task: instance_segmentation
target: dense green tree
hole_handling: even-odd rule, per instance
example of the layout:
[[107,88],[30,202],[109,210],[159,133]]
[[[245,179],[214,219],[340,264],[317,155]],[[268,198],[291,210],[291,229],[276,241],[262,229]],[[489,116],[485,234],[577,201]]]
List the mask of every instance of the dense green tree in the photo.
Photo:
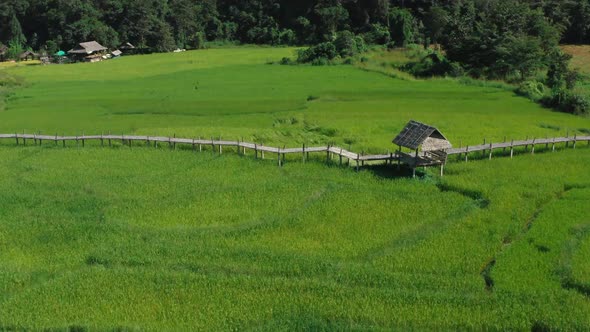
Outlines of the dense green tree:
[[[490,68],[504,72],[510,68],[521,71],[501,58],[500,54],[520,50],[526,45],[536,45],[535,38],[541,39],[542,61],[547,62],[546,56],[559,40],[572,43],[590,43],[590,0],[2,0],[0,4],[0,42],[7,44],[12,40],[25,46],[37,49],[44,47],[67,49],[82,41],[93,39],[112,47],[127,41],[142,47],[158,51],[179,47],[196,47],[206,40],[226,40],[247,43],[280,44],[315,44],[336,39],[341,30],[364,36],[371,43],[387,44],[391,38],[399,46],[410,43],[441,43],[450,58],[463,63],[469,69],[485,75]],[[500,65],[492,66],[497,61],[502,61]]]
[[405,45],[413,43],[417,40],[418,30],[417,22],[412,14],[409,10],[403,8],[395,7],[390,10],[388,21],[389,21],[390,33],[391,39],[398,45]]

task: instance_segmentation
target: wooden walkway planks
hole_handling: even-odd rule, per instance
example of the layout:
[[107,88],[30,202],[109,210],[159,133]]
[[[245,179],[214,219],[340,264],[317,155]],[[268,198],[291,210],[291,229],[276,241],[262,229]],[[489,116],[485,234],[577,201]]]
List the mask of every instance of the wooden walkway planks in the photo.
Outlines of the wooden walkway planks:
[[462,154],[466,152],[468,147],[468,152],[476,152],[490,150],[501,149],[513,147],[524,147],[536,145],[559,143],[590,142],[590,136],[578,136],[576,137],[567,137],[545,138],[534,139],[509,142],[495,143],[478,145],[465,147],[455,148],[451,148],[446,151],[448,155]]
[[[167,143],[174,147],[178,144],[192,145],[194,150],[197,144],[202,152],[202,146],[211,146],[215,152],[216,148],[222,153],[221,146],[235,147],[245,153],[247,149],[255,150],[258,157],[258,152],[274,153],[278,155],[279,164],[283,164],[285,154],[303,154],[303,160],[308,159],[304,154],[328,152],[327,161],[331,159],[330,154],[340,156],[340,161],[342,165],[342,158],[346,158],[350,161],[356,161],[358,169],[359,162],[372,161],[384,161],[388,163],[398,162],[412,167],[440,165],[442,162],[431,159],[423,152],[418,155],[397,152],[385,154],[367,155],[355,153],[336,146],[330,146],[291,148],[283,148],[260,145],[250,142],[207,139],[128,135],[93,135],[71,136],[27,134],[0,134],[0,139],[15,139],[17,145],[21,140],[24,145],[27,140],[32,140],[36,143],[44,141],[63,142],[64,147],[66,141],[82,142],[83,147],[85,141],[100,141],[102,146],[106,140],[111,146],[111,141],[128,142],[130,147],[132,142],[156,143]],[[575,136],[573,137],[538,138],[506,142],[483,144],[449,149],[445,151],[448,155],[466,155],[465,161],[469,153],[486,151],[490,153],[490,159],[494,150],[500,149],[505,150],[509,148],[511,157],[516,147],[531,147],[533,154],[535,145],[551,145],[554,150],[555,144],[564,143],[568,146],[571,142],[575,149],[577,142],[590,142],[590,136]]]

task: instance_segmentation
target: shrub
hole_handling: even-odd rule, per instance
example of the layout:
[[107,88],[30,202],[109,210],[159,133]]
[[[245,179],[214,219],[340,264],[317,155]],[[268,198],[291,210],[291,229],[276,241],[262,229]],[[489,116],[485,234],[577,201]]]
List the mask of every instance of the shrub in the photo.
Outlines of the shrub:
[[280,62],[281,65],[292,65],[293,63],[292,59],[287,57],[283,57]]
[[336,48],[334,44],[330,42],[324,42],[306,49],[298,51],[298,63],[310,63],[314,62],[314,64],[326,63],[330,60],[334,59],[338,54]]
[[542,99],[545,95],[546,91],[546,87],[543,83],[536,81],[533,80],[529,81],[523,81],[515,91],[519,95],[526,97],[534,101],[538,101]]
[[560,89],[562,90],[555,91],[549,96],[544,97],[541,101],[545,106],[553,108],[563,112],[578,115],[590,114],[590,100],[585,96],[581,94],[564,89]]
[[417,62],[410,62],[401,68],[415,76],[420,77],[445,76],[458,77],[464,75],[463,68],[457,63],[449,61],[445,56],[437,52],[433,52],[423,57]]
[[383,45],[387,44],[391,41],[391,37],[390,33],[389,28],[380,24],[372,24],[369,31],[364,34],[363,37],[366,42],[370,44],[376,44]]
[[284,45],[293,45],[295,44],[297,39],[294,31],[290,29],[285,29],[280,31],[279,36],[279,44]]
[[195,33],[190,36],[188,41],[187,46],[192,49],[201,49],[205,47],[205,43],[206,39],[205,38],[205,34],[200,31]]
[[334,44],[338,53],[341,57],[347,57],[354,56],[358,54],[366,51],[367,49],[364,39],[360,36],[355,36],[352,32],[348,31],[341,31],[334,42]]

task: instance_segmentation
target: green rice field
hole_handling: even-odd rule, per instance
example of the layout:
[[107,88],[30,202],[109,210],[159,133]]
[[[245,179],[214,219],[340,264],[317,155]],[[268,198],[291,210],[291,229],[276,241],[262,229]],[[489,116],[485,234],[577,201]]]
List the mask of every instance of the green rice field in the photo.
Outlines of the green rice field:
[[[16,146],[13,140],[0,141],[0,330],[411,330],[587,330],[590,326],[590,148],[580,143],[576,149],[560,145],[554,153],[540,145],[534,155],[519,150],[515,158],[472,158],[467,164],[453,157],[442,179],[434,169],[422,170],[415,180],[393,166],[370,165],[357,172],[350,168],[324,164],[324,155],[304,164],[292,157],[283,167],[277,167],[270,154],[266,160],[231,153],[217,154],[206,148],[202,153],[179,149],[93,145],[60,147],[47,142],[42,146]],[[7,66],[0,69],[25,81],[10,93],[0,114],[0,133],[90,134],[111,133],[238,139],[285,146],[336,144],[358,151],[384,152],[395,148],[390,141],[411,118],[437,126],[456,146],[514,138],[589,134],[590,119],[554,112],[492,84],[466,85],[451,79],[420,80],[394,77],[376,69],[350,65],[315,67],[271,64],[295,53],[290,48],[236,48],[128,57],[92,64],[36,66]],[[384,63],[398,55],[383,53],[375,57]]]

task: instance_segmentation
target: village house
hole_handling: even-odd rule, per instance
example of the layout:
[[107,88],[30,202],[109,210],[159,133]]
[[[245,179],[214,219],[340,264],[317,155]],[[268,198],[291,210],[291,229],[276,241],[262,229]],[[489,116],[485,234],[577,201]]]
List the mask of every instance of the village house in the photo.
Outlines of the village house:
[[87,62],[97,62],[102,60],[103,53],[107,52],[107,48],[95,41],[81,43],[77,46],[69,51],[67,52],[76,60],[83,60]]

